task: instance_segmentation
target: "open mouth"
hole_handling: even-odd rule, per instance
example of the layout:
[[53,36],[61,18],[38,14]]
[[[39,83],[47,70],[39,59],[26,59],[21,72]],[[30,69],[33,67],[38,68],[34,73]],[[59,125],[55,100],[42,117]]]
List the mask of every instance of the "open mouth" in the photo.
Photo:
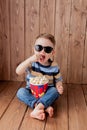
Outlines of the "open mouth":
[[40,60],[41,62],[45,60],[45,55],[41,55]]

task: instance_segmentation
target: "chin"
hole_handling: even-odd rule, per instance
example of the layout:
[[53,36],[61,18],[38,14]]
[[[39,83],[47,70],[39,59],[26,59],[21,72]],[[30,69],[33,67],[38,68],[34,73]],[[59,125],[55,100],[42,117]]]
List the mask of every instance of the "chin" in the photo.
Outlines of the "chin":
[[39,63],[45,65],[45,62],[41,61],[39,61]]
[[47,62],[41,62],[39,63],[46,66],[49,65],[49,62],[45,61]]

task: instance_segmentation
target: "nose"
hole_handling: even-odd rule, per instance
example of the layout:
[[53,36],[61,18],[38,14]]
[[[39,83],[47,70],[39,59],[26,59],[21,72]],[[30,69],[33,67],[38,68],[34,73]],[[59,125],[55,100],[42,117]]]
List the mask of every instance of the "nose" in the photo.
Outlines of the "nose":
[[43,48],[41,52],[41,53],[45,53],[44,48]]

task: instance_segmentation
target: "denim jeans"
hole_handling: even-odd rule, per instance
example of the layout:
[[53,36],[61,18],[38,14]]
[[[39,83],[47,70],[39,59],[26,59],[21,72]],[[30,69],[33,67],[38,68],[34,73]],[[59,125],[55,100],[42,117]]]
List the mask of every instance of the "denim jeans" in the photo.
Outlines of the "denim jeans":
[[46,108],[52,105],[55,100],[58,99],[58,98],[60,95],[57,90],[54,86],[50,86],[52,87],[48,87],[48,89],[44,95],[40,98],[35,98],[32,94],[30,90],[26,88],[20,88],[17,93],[17,96],[19,100],[20,100],[29,106],[29,107],[34,108],[35,103],[38,103],[36,104],[41,103],[44,105],[45,109]]

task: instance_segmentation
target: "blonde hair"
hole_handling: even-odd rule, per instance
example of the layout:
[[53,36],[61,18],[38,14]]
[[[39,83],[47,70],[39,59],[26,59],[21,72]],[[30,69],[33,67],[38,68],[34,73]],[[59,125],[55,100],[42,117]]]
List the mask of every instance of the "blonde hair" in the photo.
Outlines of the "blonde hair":
[[53,43],[54,47],[56,43],[54,36],[52,34],[46,33],[44,33],[39,35],[35,38],[37,39],[40,38],[44,38],[49,40]]

